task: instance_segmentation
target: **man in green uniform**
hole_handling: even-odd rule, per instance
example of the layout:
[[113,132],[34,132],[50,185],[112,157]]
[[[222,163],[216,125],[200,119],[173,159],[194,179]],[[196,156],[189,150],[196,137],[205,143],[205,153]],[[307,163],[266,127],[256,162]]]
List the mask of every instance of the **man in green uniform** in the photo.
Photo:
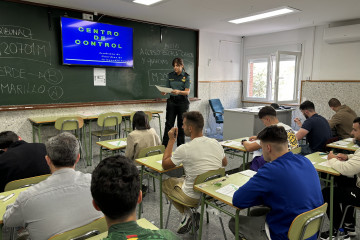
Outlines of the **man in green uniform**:
[[93,200],[93,204],[96,210],[103,212],[108,226],[109,227],[107,239],[119,240],[120,239],[147,239],[149,240],[156,239],[181,240],[175,234],[168,230],[151,230],[140,227],[136,222],[136,205],[142,201],[142,193],[140,189],[140,179],[138,170],[134,163],[129,159],[122,156],[112,156],[101,161],[92,174],[91,189]]

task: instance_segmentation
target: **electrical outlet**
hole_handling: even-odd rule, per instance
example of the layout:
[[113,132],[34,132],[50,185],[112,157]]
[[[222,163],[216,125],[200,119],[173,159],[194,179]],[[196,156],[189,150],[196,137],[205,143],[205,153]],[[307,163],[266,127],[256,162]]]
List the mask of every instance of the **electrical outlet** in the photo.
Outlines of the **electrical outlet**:
[[90,14],[83,13],[83,18],[84,20],[88,20],[93,21],[93,16],[94,15]]

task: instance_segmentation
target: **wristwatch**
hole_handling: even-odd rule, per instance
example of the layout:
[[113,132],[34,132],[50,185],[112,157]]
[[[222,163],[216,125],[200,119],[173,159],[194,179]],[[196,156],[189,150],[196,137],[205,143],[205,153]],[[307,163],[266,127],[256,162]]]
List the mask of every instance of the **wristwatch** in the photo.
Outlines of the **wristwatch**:
[[243,143],[244,142],[248,140],[246,139],[242,139],[244,140],[241,140],[242,145]]

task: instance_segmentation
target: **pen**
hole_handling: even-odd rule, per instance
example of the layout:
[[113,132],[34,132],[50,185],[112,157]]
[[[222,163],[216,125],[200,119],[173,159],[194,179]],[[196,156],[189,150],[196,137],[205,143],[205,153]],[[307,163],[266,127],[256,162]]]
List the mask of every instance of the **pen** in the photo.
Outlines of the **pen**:
[[214,182],[213,185],[217,184],[218,183],[222,182],[226,180],[225,178],[222,179]]
[[14,196],[15,196],[15,193],[13,193],[9,195],[2,200],[4,202],[8,200]]

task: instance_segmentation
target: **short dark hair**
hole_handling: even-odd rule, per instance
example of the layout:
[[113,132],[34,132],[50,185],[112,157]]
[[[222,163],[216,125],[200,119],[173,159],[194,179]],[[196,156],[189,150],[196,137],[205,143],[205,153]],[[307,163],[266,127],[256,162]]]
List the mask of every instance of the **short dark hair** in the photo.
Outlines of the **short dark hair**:
[[179,65],[184,67],[183,59],[179,58],[175,58],[174,60],[173,58],[172,65],[174,68],[175,64]]
[[341,104],[339,100],[335,98],[331,98],[328,103],[329,106],[332,107],[337,107],[341,106]]
[[260,141],[265,142],[276,143],[280,144],[287,143],[288,139],[287,138],[287,133],[284,128],[285,127],[274,125],[272,125],[265,128],[259,133],[257,137]]
[[45,143],[47,154],[54,166],[59,167],[72,167],[75,163],[78,156],[80,147],[79,142],[76,137],[72,134],[68,132],[63,132],[51,138]]
[[201,113],[197,111],[189,111],[191,112],[187,112],[183,113],[183,119],[186,118],[189,125],[190,125],[199,131],[203,131],[202,130],[204,126],[204,119]]
[[134,115],[133,117],[132,126],[133,130],[137,129],[138,130],[145,130],[150,129],[150,125],[149,123],[148,116],[145,112],[141,111],[137,111]]
[[17,134],[11,131],[4,131],[0,133],[0,149],[4,149],[7,148],[13,143],[19,140],[19,138]]
[[356,117],[353,121],[353,123],[358,123],[360,126],[360,117]]
[[315,109],[314,103],[310,101],[307,100],[303,102],[303,104],[302,102],[300,106],[300,110],[310,110],[314,111]]
[[276,111],[273,107],[269,106],[264,106],[266,107],[261,108],[258,114],[259,119],[261,119],[265,117],[265,116],[269,116],[276,117]]
[[130,215],[134,211],[136,207],[140,189],[140,181],[139,172],[133,161],[121,155],[109,157],[101,161],[92,173],[91,188],[92,197],[97,205],[105,215],[111,219],[123,219]]

